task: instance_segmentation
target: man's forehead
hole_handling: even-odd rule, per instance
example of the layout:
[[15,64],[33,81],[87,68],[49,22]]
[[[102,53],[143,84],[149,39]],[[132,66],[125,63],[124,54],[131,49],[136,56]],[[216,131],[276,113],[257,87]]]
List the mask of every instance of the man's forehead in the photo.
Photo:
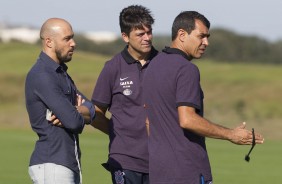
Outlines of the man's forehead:
[[193,31],[198,33],[199,34],[204,34],[209,35],[210,33],[209,34],[209,29],[205,26],[203,22],[199,20],[196,20],[195,23],[195,29],[191,32],[193,32]]
[[132,28],[132,31],[139,31],[137,30],[146,31],[150,30],[153,28],[151,26],[147,26],[143,24],[139,26],[137,26]]

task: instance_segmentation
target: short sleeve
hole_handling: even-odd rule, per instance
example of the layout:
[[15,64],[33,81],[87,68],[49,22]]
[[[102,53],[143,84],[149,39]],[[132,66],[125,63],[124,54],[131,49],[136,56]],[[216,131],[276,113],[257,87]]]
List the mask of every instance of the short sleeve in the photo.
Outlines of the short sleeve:
[[114,73],[110,64],[110,63],[107,62],[101,72],[99,76],[95,86],[93,92],[91,100],[95,105],[99,105],[103,107],[107,107],[111,104],[112,96],[112,91],[114,82],[113,77],[114,79]]
[[191,63],[187,63],[187,64],[180,68],[180,69],[177,76],[176,83],[176,103],[177,107],[180,106],[190,106],[195,108],[199,110],[201,109],[202,99],[202,95],[200,83],[200,74],[198,69],[197,66]]

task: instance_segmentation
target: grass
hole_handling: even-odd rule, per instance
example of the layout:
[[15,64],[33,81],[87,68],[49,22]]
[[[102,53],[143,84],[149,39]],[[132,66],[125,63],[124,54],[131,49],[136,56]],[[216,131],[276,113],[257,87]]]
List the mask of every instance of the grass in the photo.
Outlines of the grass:
[[[34,142],[37,140],[37,135],[31,130],[24,128],[25,129],[15,128],[2,128],[0,131],[0,139],[1,151],[0,155],[2,159],[0,159],[0,165],[3,167],[0,167],[0,184],[12,183],[14,184],[31,183],[28,173],[28,169],[29,159],[34,146]],[[104,170],[100,164],[107,160],[107,150],[108,138],[104,135],[96,131],[91,127],[88,127],[86,131],[80,137],[82,154],[82,158],[83,180],[85,184],[90,183],[95,183],[106,184],[110,183],[110,177],[109,173]]]
[[[282,142],[273,140],[266,141],[264,145],[256,145],[256,146],[251,154],[251,159],[249,163],[244,160],[244,156],[249,150],[251,146],[240,146],[232,144],[226,141],[207,139],[207,145],[214,179],[214,183],[223,184],[229,183],[252,184],[279,183],[275,180],[280,177],[282,159],[281,155],[282,149]],[[34,142],[37,138],[34,132],[28,129],[12,128],[1,128],[0,131],[1,158],[0,163],[0,184],[11,183],[16,184],[31,183],[28,174],[27,169],[30,155],[33,149]],[[108,138],[103,134],[95,130],[91,127],[87,127],[86,129],[80,137],[80,141],[82,153],[83,182],[86,184],[94,183],[107,184],[111,183],[110,177],[109,173],[100,164],[107,160],[107,150]]]
[[253,150],[250,156],[250,162],[246,162],[244,159],[245,155],[249,152],[250,146],[241,146],[235,145],[225,141],[213,140],[209,139],[207,142],[207,147],[209,154],[214,179],[214,183],[223,184],[229,183],[252,184],[280,183],[275,181],[279,177],[281,169],[282,158],[278,155],[281,155],[282,149],[282,143],[278,141],[267,141],[262,145],[256,145]]

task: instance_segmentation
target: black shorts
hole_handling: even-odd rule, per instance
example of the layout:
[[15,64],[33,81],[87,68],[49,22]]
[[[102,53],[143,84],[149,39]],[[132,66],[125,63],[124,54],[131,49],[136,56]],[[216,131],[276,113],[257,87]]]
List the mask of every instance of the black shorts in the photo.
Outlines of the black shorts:
[[147,173],[143,173],[129,170],[117,168],[110,168],[111,176],[112,176],[112,180],[113,184],[149,184],[149,174]]

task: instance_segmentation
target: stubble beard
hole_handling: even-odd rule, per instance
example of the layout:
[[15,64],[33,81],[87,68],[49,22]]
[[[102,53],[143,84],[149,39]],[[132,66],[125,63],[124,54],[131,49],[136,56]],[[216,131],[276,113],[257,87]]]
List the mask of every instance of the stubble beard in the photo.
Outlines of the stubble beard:
[[62,63],[66,63],[72,60],[72,55],[68,55],[68,51],[64,56],[61,50],[56,50],[55,52],[57,57],[61,64]]

